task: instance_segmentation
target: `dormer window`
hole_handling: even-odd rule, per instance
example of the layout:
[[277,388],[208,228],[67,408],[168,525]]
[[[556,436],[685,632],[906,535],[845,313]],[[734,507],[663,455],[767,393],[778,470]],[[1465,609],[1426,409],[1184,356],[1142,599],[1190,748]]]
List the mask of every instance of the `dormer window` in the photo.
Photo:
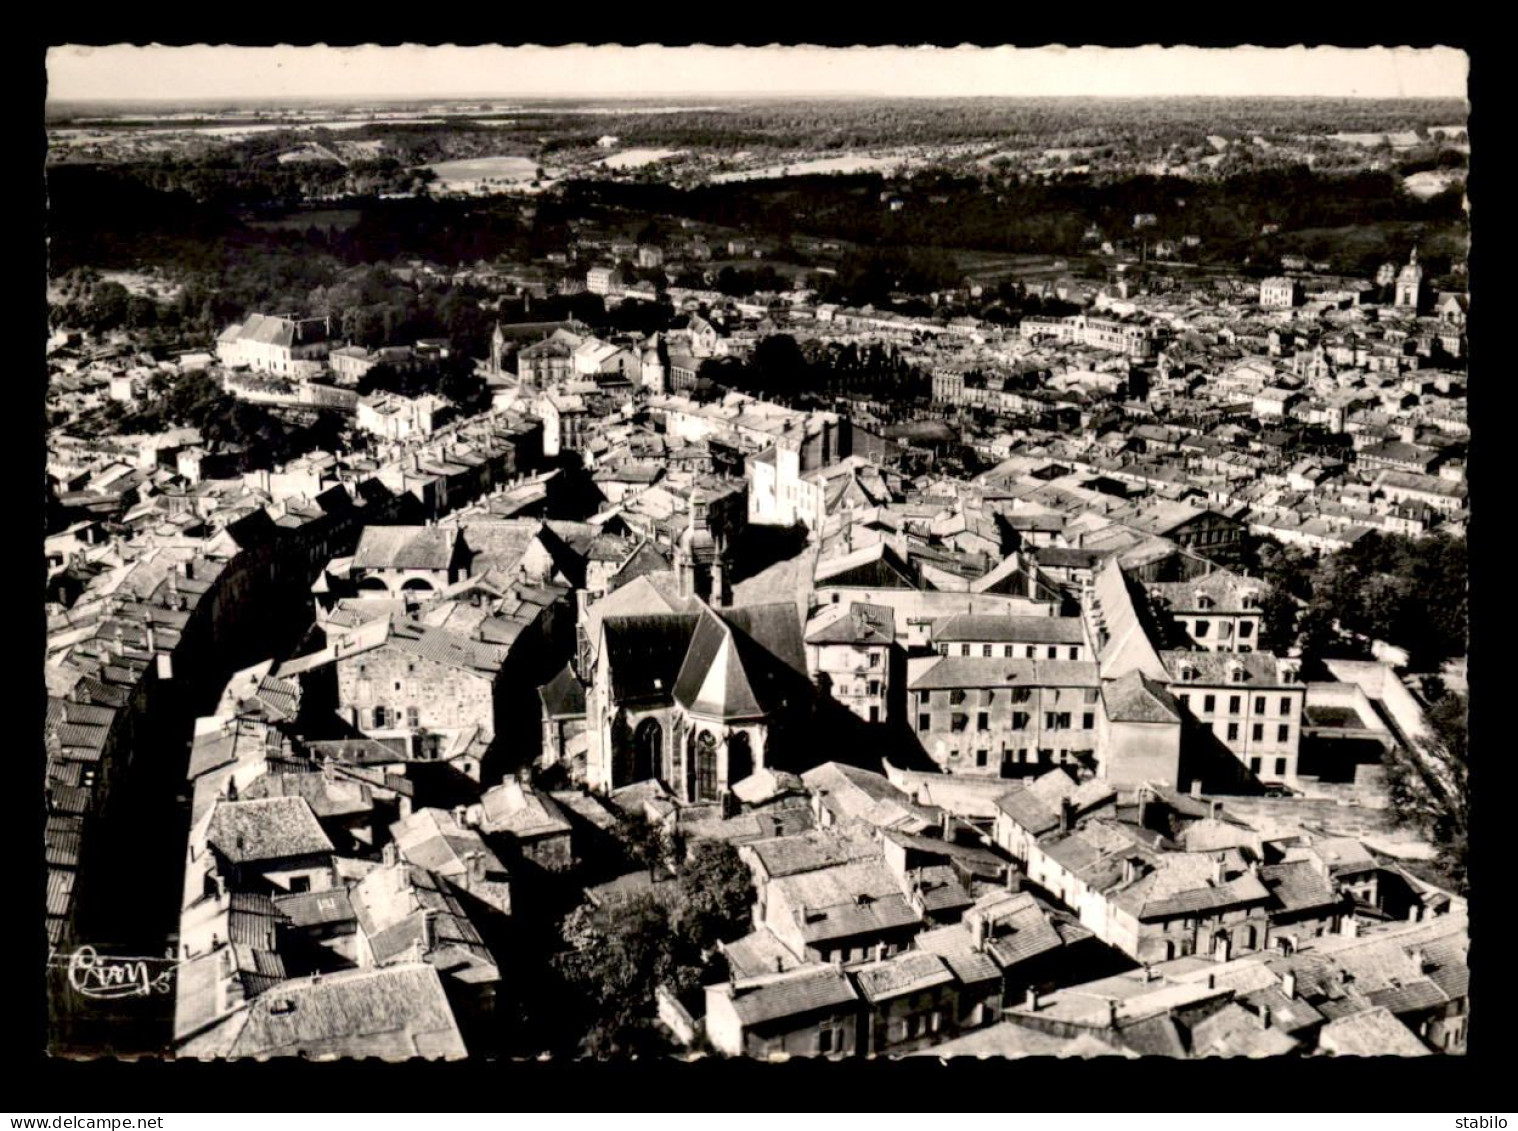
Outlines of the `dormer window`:
[[1236,684],[1244,682],[1246,674],[1244,667],[1240,664],[1231,664],[1229,670],[1229,681]]
[[1214,604],[1213,600],[1209,595],[1201,594],[1197,598],[1197,607],[1203,610],[1207,610],[1212,608]]
[[1197,676],[1197,671],[1190,663],[1186,663],[1181,666],[1180,670],[1181,680],[1184,682],[1192,682],[1196,680]]

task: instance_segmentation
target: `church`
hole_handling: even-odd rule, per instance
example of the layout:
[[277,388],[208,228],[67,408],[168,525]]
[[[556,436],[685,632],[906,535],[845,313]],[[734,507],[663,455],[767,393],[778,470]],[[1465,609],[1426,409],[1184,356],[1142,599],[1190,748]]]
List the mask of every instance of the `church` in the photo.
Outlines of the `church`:
[[1418,263],[1418,253],[1416,246],[1412,249],[1409,261],[1399,272],[1396,279],[1394,306],[1415,313],[1421,309],[1424,297],[1424,275],[1422,266]]
[[655,778],[680,801],[689,804],[717,803],[736,784],[759,769],[776,766],[781,736],[806,722],[812,696],[798,608],[794,602],[778,602],[728,609],[727,546],[709,527],[700,493],[693,497],[692,522],[678,542],[676,554],[676,595],[602,619],[587,701],[588,744],[586,778],[591,788],[608,791]]

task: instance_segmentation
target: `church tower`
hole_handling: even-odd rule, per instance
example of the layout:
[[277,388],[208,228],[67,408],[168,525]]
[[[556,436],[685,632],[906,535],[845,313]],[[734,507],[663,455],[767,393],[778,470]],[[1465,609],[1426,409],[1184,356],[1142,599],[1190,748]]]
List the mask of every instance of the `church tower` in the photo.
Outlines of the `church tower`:
[[1418,261],[1417,247],[1413,247],[1408,264],[1402,268],[1397,278],[1394,306],[1404,308],[1417,312],[1421,304],[1423,279],[1423,270]]
[[503,359],[505,343],[505,336],[498,321],[496,321],[490,341],[490,353],[489,368],[492,375],[499,376],[503,373]]

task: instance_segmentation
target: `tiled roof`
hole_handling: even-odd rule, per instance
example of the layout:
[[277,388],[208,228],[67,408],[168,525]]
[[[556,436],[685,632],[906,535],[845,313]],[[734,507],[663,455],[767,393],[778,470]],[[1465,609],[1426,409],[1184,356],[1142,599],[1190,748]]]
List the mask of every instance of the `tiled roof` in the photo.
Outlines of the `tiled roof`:
[[263,994],[247,1007],[247,1016],[221,1055],[232,1057],[283,1056],[302,1054],[319,1059],[373,1056],[392,1062],[416,1057],[454,1060],[466,1057],[466,1050],[437,972],[425,963],[368,970],[358,970],[286,982]]
[[890,958],[856,968],[853,972],[861,995],[867,1002],[876,1003],[900,996],[919,992],[952,982],[955,976],[936,953],[918,950],[903,952]]
[[908,684],[911,690],[998,687],[1098,687],[1100,682],[1097,664],[1093,662],[1012,658],[954,657],[933,657]]
[[1332,885],[1313,866],[1311,862],[1304,860],[1260,866],[1260,878],[1272,895],[1272,910],[1288,914],[1315,909],[1328,909],[1338,904],[1340,900]]
[[233,863],[275,861],[297,856],[332,853],[333,847],[305,800],[298,797],[279,797],[259,800],[239,801],[220,801],[212,813],[207,831],[207,841]]
[[931,631],[932,641],[936,644],[946,642],[977,642],[1076,645],[1085,644],[1085,634],[1080,618],[1074,617],[955,614],[934,620]]
[[755,1025],[823,1010],[835,1010],[858,1000],[850,981],[842,971],[830,965],[804,967],[793,971],[757,977],[733,983],[733,1007],[743,1025]]

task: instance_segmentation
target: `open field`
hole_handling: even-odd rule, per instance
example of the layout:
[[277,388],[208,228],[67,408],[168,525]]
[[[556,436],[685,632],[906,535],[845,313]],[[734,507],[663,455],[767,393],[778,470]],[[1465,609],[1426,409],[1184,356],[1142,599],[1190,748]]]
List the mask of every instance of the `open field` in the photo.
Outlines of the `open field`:
[[444,186],[477,183],[484,180],[501,181],[529,181],[534,179],[538,165],[533,159],[521,156],[496,156],[441,162],[427,166]]

